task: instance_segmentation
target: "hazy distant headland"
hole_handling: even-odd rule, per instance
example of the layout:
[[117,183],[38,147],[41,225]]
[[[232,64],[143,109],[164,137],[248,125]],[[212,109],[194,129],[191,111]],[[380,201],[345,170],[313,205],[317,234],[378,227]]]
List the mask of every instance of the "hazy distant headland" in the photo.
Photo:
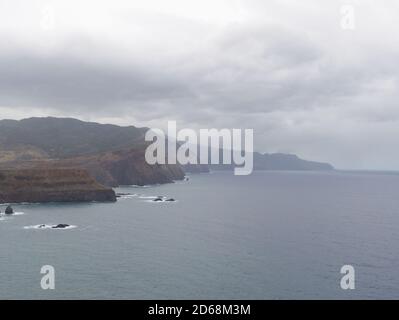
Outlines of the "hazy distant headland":
[[[334,170],[334,167],[328,163],[304,160],[293,154],[273,153],[273,154],[254,152],[253,155],[253,166],[255,171],[265,170],[288,171],[325,171]],[[212,164],[210,165],[186,165],[182,167],[186,170],[185,171],[194,173],[199,172],[220,171],[218,170],[229,171],[234,170],[235,166],[234,164]]]
[[[18,121],[14,120],[0,120],[0,169],[4,174],[4,181],[8,181],[10,188],[8,198],[6,189],[0,186],[0,191],[3,195],[0,201],[5,202],[14,199],[25,201],[32,200],[22,196],[16,196],[14,193],[21,189],[21,180],[14,176],[10,177],[10,171],[3,170],[25,170],[25,183],[30,186],[32,192],[39,192],[41,201],[45,201],[46,197],[43,193],[43,180],[35,186],[32,182],[38,177],[31,172],[42,172],[39,175],[48,177],[45,183],[49,187],[48,192],[53,191],[52,185],[58,186],[62,185],[59,174],[54,174],[55,170],[64,169],[63,174],[74,173],[70,176],[82,178],[85,171],[94,180],[78,183],[71,183],[62,190],[69,190],[66,194],[72,195],[78,189],[92,195],[82,199],[95,200],[102,199],[95,193],[108,194],[100,188],[108,188],[123,185],[143,185],[165,183],[169,183],[175,180],[183,180],[186,172],[208,172],[212,170],[234,170],[232,165],[198,165],[160,164],[150,165],[145,160],[145,150],[149,143],[145,141],[144,136],[148,129],[131,126],[124,127],[115,125],[86,122],[70,118],[31,118]],[[294,155],[280,154],[266,154],[254,153],[254,170],[334,170],[330,164],[303,160]],[[62,197],[49,196],[49,198],[62,201]],[[81,188],[82,183],[93,188]],[[114,200],[109,194],[104,198]],[[66,200],[74,199],[66,196]],[[51,177],[57,177],[57,182]],[[78,173],[73,169],[79,169]]]

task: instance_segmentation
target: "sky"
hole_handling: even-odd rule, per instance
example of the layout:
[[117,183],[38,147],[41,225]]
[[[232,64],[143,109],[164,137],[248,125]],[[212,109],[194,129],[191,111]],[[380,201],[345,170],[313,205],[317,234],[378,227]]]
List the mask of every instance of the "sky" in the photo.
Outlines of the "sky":
[[249,128],[254,130],[255,149],[259,151],[293,153],[306,159],[329,162],[340,169],[399,169],[399,2],[395,0],[350,0],[346,1],[294,0],[151,0],[141,1],[129,0],[41,1],[0,0],[0,118],[20,119],[35,116],[73,117],[89,121],[160,128],[166,128],[168,120],[176,120],[179,128]]

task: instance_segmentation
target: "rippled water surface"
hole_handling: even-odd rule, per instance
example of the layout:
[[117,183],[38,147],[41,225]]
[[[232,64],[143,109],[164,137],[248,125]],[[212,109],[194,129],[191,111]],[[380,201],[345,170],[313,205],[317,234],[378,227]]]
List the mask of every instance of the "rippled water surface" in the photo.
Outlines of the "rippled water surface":
[[[191,176],[189,181],[153,187],[123,187],[116,191],[133,195],[121,197],[117,203],[15,205],[16,216],[0,216],[0,299],[31,298],[82,298],[93,299],[97,298],[212,299],[249,298],[253,299],[318,298],[399,298],[399,176],[361,173],[339,173],[256,172],[250,176],[235,176],[230,173],[217,173]],[[356,272],[356,289],[349,291],[340,290],[340,267],[346,264],[354,265]],[[56,271],[56,290],[42,290],[40,286],[40,268],[44,265],[53,265]],[[42,224],[54,225],[64,223],[76,226],[67,230],[35,227]],[[173,197],[177,202],[152,202],[154,196]]]

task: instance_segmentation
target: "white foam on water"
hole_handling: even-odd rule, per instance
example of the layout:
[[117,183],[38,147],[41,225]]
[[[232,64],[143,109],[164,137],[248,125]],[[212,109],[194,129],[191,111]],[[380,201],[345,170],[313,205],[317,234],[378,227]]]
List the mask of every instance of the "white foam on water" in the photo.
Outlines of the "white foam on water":
[[22,212],[15,212],[11,214],[0,213],[0,216],[3,217],[9,217],[14,216],[23,215],[26,213]]
[[162,201],[146,200],[145,201],[145,202],[154,203],[175,203],[179,201],[175,199],[174,201],[165,201],[169,198],[163,197]]
[[117,199],[129,199],[139,196],[136,194],[130,194],[126,195],[117,195]]
[[28,226],[24,226],[24,229],[48,229],[52,227],[50,225],[46,225],[42,224],[40,225],[34,225]]
[[58,225],[57,224],[51,225],[44,224],[40,224],[38,225],[24,226],[24,229],[45,229],[60,230],[64,230],[76,228],[78,226],[72,225],[67,226],[69,227],[61,228],[53,228]]
[[151,187],[161,185],[159,184],[155,184],[151,185],[120,185],[120,187],[138,188],[149,188]]

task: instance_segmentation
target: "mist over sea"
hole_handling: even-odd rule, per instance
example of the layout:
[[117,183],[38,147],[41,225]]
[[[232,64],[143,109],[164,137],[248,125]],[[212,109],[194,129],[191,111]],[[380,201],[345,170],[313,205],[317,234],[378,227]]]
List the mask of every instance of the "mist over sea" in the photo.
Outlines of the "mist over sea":
[[[210,174],[192,175],[189,180],[159,186],[118,188],[116,192],[133,194],[118,199],[117,203],[61,204],[30,204],[14,206],[15,216],[0,216],[0,299],[93,299],[97,298],[146,299],[238,299],[387,298],[399,298],[399,175],[361,172],[258,172],[248,176],[235,176],[229,172],[215,172]],[[347,264],[353,265],[356,271],[356,289],[343,291],[340,287],[341,267]],[[55,290],[42,290],[40,286],[40,270],[43,265],[52,265],[55,269]],[[51,229],[34,229],[36,225],[66,223],[77,227],[66,230]],[[173,197],[177,202],[153,202],[151,197],[158,196]]]

